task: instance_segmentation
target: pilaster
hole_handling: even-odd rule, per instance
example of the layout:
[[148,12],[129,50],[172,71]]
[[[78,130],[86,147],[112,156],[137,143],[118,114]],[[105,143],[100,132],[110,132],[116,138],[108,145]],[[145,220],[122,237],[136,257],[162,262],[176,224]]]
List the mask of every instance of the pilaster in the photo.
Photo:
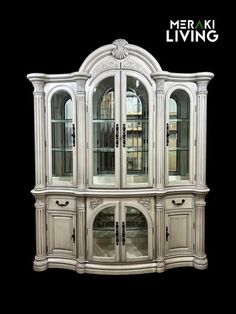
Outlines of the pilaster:
[[206,132],[207,110],[207,90],[208,80],[201,80],[197,81],[197,143],[196,166],[196,185],[201,188],[205,188],[206,186]]
[[156,242],[155,240],[156,246],[157,266],[157,272],[164,272],[165,270],[165,258],[164,260],[165,252],[164,233],[164,207],[163,198],[159,197],[156,197],[155,204],[155,208],[156,224],[155,229],[156,227]]
[[38,196],[36,197],[35,208],[36,230],[36,254],[35,259],[33,264],[34,268],[34,270],[39,271],[43,271],[47,269],[47,263],[46,240],[46,219],[45,215],[46,209],[46,204],[45,197],[43,196]]
[[77,199],[77,222],[78,230],[77,234],[78,252],[78,256],[76,268],[78,273],[84,273],[84,269],[86,252],[86,238],[85,227],[86,223],[85,218],[86,220],[85,213],[85,198],[81,197]]
[[43,189],[45,186],[45,129],[45,103],[44,84],[45,84],[43,80],[37,79],[39,80],[31,80],[34,87],[34,93],[33,91],[34,99],[34,120],[35,132],[34,130],[35,138],[35,190]]
[[194,263],[194,267],[198,269],[206,269],[208,265],[208,263],[205,252],[205,205],[206,205],[204,196],[198,196],[196,197],[195,206],[195,246]]
[[164,125],[165,117],[165,112],[164,107],[165,109],[164,100],[164,91],[165,79],[155,75],[152,76],[156,83],[156,132],[155,136],[156,140],[156,188],[162,190],[163,190],[164,186],[165,176],[165,164],[164,160],[165,156],[165,123]]
[[77,180],[79,189],[84,189],[86,186],[86,159],[87,161],[86,154],[86,122],[85,124],[86,118],[86,95],[85,86],[86,82],[90,75],[84,74],[83,75],[76,77],[77,95],[77,144],[78,150],[76,155],[81,156],[85,155],[85,157],[83,158],[79,158],[78,167],[78,176]]

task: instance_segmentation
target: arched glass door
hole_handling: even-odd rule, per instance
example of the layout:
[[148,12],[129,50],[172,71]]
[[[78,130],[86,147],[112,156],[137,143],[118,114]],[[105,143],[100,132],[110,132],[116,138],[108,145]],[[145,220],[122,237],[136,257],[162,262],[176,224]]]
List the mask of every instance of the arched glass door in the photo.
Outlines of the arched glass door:
[[151,257],[151,248],[150,250],[151,242],[151,227],[143,213],[134,206],[125,204],[126,203],[122,201],[115,206],[109,206],[99,211],[94,219],[91,232],[92,232],[92,259],[98,261],[117,262],[146,260]]
[[73,177],[74,167],[73,162],[73,158],[75,143],[75,124],[73,120],[73,104],[71,96],[67,91],[61,90],[54,93],[51,99],[51,157],[51,165],[52,181],[56,182],[65,181],[72,181]]
[[167,136],[168,158],[168,182],[181,181],[188,181],[189,179],[190,159],[189,155],[190,151],[190,99],[188,94],[185,90],[177,89],[171,95],[169,100],[168,109],[168,118],[169,120],[167,124]]
[[115,187],[119,188],[134,187],[144,187],[152,185],[151,174],[150,150],[152,146],[150,127],[150,101],[147,86],[148,82],[144,85],[145,78],[128,75],[124,70],[101,80],[93,87],[92,96],[92,110],[91,114],[92,122],[92,130],[88,130],[92,135],[91,144],[92,153],[90,171],[90,185],[100,187]]

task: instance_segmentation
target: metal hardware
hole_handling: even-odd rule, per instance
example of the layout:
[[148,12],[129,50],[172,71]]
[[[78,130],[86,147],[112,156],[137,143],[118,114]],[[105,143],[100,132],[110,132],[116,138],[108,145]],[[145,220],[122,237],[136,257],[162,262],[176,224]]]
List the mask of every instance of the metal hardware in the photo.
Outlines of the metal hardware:
[[116,245],[119,245],[119,229],[118,222],[116,222],[115,232],[116,240]]
[[175,200],[172,200],[172,204],[176,205],[177,206],[183,205],[185,202],[185,201],[183,198],[181,202],[175,202]]
[[169,129],[169,123],[167,123],[166,126],[166,145],[169,146],[169,138],[170,134]]
[[166,241],[168,241],[168,238],[170,234],[169,234],[168,230],[168,226],[166,226]]
[[71,237],[72,237],[74,244],[75,242],[75,228],[73,228],[73,233]]
[[116,136],[115,134],[116,140],[116,147],[119,147],[119,126],[120,125],[116,124]]
[[71,135],[73,139],[72,141],[73,143],[74,148],[75,146],[75,124],[73,124],[72,127],[72,134]]
[[127,125],[123,124],[123,147],[126,147],[126,126]]
[[125,245],[125,224],[126,223],[122,222],[122,244]]
[[59,203],[59,201],[56,201],[56,204],[59,206],[64,207],[62,206],[67,206],[69,203],[69,201],[67,201],[64,203]]

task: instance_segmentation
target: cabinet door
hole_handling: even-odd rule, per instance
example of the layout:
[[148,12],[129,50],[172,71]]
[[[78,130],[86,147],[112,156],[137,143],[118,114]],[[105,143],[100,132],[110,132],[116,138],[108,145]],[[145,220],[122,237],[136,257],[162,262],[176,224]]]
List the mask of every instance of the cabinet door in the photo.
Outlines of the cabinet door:
[[76,132],[75,109],[75,97],[72,91],[65,87],[63,89],[59,88],[54,89],[49,96],[48,111],[48,150],[49,161],[48,162],[48,183],[54,185],[75,185],[76,181]]
[[120,245],[122,253],[121,257],[122,261],[138,261],[147,260],[152,258],[152,226],[151,221],[148,215],[143,213],[143,212],[131,203],[127,203],[121,202],[120,225]]
[[76,237],[76,226],[75,222],[76,222],[75,214],[67,213],[56,212],[54,213],[48,213],[48,222],[47,226],[48,230],[47,229],[48,235],[48,253],[51,254],[67,256],[76,256],[76,245],[75,241]]
[[165,233],[166,243],[166,255],[179,254],[188,252],[192,253],[193,249],[193,214],[192,210],[187,210],[185,211],[170,211],[165,214],[165,229],[166,235]]
[[152,185],[152,115],[152,95],[150,92],[150,84],[142,76],[136,75],[128,71],[123,71],[121,78],[122,93],[121,130],[121,142],[122,168],[122,187],[143,187]]

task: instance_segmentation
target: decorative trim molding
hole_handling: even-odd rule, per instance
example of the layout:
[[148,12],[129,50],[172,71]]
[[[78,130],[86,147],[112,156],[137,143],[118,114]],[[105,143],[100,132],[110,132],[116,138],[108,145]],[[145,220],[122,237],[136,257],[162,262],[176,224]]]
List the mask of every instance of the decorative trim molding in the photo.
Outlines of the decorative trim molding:
[[118,39],[114,41],[113,44],[116,45],[116,48],[112,49],[112,53],[113,57],[119,60],[121,60],[125,59],[128,55],[128,51],[124,46],[128,44],[128,42],[126,40],[122,39]]
[[157,79],[156,82],[156,93],[164,93],[164,88],[165,80],[163,79]]
[[90,201],[90,206],[89,204],[90,209],[94,209],[98,206],[103,203],[103,200],[99,199],[94,199]]
[[145,71],[145,70],[141,65],[134,61],[129,59],[129,60],[124,61],[122,64],[122,68],[125,69],[130,69],[135,70],[142,73],[146,76],[147,76],[147,71]]
[[113,60],[109,60],[111,61],[108,61],[104,63],[100,64],[96,67],[95,68],[92,75],[94,77],[98,75],[100,73],[109,69],[118,69],[119,67],[119,63]]
[[149,199],[141,199],[143,200],[139,200],[138,203],[140,204],[146,209],[150,210],[151,208],[151,200]]

